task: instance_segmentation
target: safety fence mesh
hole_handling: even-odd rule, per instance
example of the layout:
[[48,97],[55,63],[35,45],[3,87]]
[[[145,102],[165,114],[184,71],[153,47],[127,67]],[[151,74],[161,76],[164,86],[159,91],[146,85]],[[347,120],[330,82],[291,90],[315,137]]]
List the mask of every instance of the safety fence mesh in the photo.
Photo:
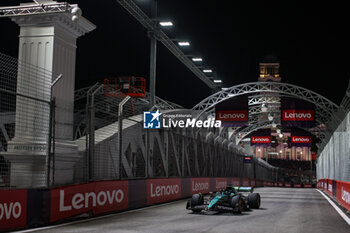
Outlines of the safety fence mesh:
[[49,150],[51,110],[51,82],[52,74],[47,70],[37,67],[0,53],[0,186],[10,186],[10,184],[15,186],[28,187],[34,186],[43,187],[47,185],[48,166],[47,161]]
[[48,187],[93,181],[106,180],[183,177],[236,177],[274,181],[278,170],[255,158],[251,164],[243,164],[243,152],[236,146],[229,145],[216,129],[182,129],[178,128],[151,130],[143,128],[143,112],[159,110],[165,113],[184,109],[180,106],[157,97],[155,107],[150,107],[147,93],[145,98],[132,98],[118,91],[106,94],[106,87],[101,83],[76,92],[74,103],[56,89],[62,83],[54,81],[60,76],[46,70],[17,60],[0,53],[0,188],[29,188]]
[[326,144],[322,145],[321,152],[318,157],[317,162],[317,179],[331,179],[350,182],[350,118],[350,117],[350,84],[340,106],[340,110],[336,113],[333,121],[334,129],[330,134]]

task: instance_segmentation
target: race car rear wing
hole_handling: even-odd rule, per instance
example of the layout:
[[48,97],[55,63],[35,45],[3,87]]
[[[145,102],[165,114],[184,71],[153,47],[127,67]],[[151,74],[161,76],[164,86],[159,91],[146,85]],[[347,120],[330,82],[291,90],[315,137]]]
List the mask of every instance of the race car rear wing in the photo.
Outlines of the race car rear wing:
[[254,188],[252,187],[241,187],[235,186],[237,187],[234,187],[237,193],[238,192],[253,192],[254,190]]

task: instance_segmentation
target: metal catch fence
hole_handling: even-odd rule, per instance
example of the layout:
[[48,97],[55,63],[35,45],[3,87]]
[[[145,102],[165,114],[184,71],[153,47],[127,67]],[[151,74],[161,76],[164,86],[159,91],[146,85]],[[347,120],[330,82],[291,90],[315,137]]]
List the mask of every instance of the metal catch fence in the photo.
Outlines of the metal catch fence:
[[334,119],[331,123],[334,130],[330,132],[326,145],[322,145],[321,152],[318,157],[316,166],[317,170],[317,179],[331,179],[350,182],[350,153],[349,155],[350,147],[350,83],[347,91],[340,106],[340,110],[336,113]]
[[[106,93],[105,85],[99,84],[77,91],[74,113],[72,102],[55,93],[54,86],[60,76],[54,75],[48,71],[0,53],[0,187],[9,188],[54,187],[59,185],[104,180],[182,177],[238,177],[273,181],[276,177],[276,169],[256,159],[252,164],[243,164],[242,159],[243,153],[235,146],[231,144],[214,129],[182,129],[178,128],[153,130],[143,129],[143,112],[157,109],[163,112],[189,111],[176,104],[157,98],[155,107],[151,108],[146,94],[146,98],[132,98],[122,93]],[[79,156],[67,151],[68,147],[77,147]],[[77,159],[73,168],[66,168],[65,164],[72,164],[73,159]]]
[[[8,187],[10,184],[15,187],[24,187],[39,186],[44,187],[48,185],[48,174],[50,141],[51,103],[51,85],[52,73],[39,67],[34,66],[0,53],[0,137],[1,141],[0,146],[0,186]],[[32,176],[34,170],[36,175]]]

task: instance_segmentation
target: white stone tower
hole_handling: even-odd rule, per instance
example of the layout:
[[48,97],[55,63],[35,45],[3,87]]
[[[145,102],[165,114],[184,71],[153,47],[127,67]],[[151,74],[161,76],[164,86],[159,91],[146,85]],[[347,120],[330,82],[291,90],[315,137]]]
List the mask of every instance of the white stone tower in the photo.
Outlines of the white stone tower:
[[[75,163],[80,159],[77,147],[73,142],[73,118],[76,48],[76,42],[77,38],[95,29],[95,26],[81,15],[81,10],[76,5],[48,0],[37,0],[32,3],[21,4],[21,6],[0,8],[4,15],[20,26],[19,45],[19,61],[17,83],[17,93],[33,96],[49,102],[52,98],[56,98],[55,125],[55,156],[56,166],[55,179],[57,185],[72,182]],[[46,176],[48,151],[49,108],[42,103],[36,101],[34,106],[28,107],[30,100],[17,96],[16,103],[15,137],[8,144],[8,151],[3,154],[11,163],[11,174],[10,181],[11,186],[19,188],[32,187],[46,187],[47,181]],[[36,75],[35,69],[39,67],[48,71],[50,75]],[[56,79],[58,74],[62,74],[62,77],[51,90],[52,82]],[[40,124],[47,127],[36,128],[37,123],[40,118]],[[37,88],[28,88],[29,83],[36,84]],[[24,66],[20,64],[29,64]]]

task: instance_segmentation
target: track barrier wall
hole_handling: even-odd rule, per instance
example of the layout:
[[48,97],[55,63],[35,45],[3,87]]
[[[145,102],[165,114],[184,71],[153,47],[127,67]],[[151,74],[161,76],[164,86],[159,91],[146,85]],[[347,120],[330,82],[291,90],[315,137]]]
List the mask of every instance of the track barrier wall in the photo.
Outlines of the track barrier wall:
[[[109,213],[118,212],[181,199],[189,197],[196,193],[201,193],[205,194],[223,189],[229,184],[240,186],[266,186],[271,187],[278,186],[278,183],[267,181],[235,177],[223,177],[213,178],[206,177],[202,178],[180,178],[158,179],[127,180],[115,181],[100,181],[83,184],[65,186],[49,189],[7,190],[0,190],[0,231],[47,225],[53,223],[62,221],[85,214],[85,216],[94,216]],[[346,200],[350,200],[350,183],[337,186],[347,191],[348,196]]]
[[319,179],[317,183],[317,188],[324,191],[327,194],[332,197],[343,207],[349,211],[350,211],[350,182],[338,181],[330,179]]

